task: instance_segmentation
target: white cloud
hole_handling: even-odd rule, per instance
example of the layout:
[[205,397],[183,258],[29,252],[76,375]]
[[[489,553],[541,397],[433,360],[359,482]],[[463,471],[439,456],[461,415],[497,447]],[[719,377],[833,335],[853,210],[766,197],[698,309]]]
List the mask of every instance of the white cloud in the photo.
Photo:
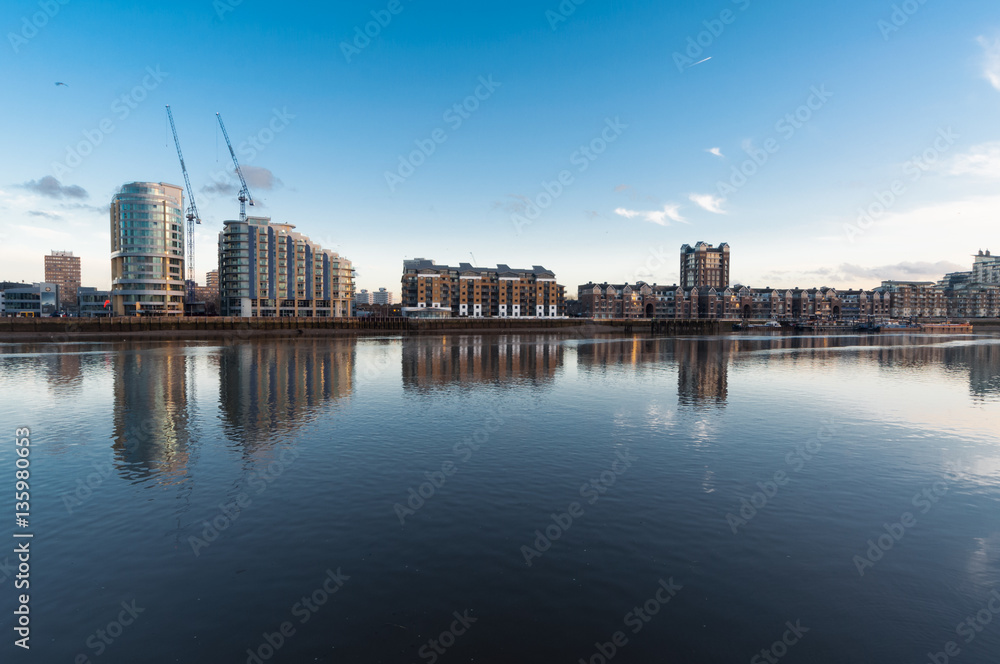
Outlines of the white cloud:
[[967,152],[957,155],[947,162],[946,171],[952,175],[970,175],[994,179],[1000,179],[1000,140],[973,146]]
[[980,36],[977,40],[984,50],[984,57],[983,61],[984,71],[984,75],[990,82],[995,89],[1000,90],[1000,38],[991,41],[985,37]]
[[663,210],[655,211],[638,211],[621,208],[615,209],[615,214],[629,219],[636,218],[641,218],[646,221],[663,226],[669,226],[668,219],[676,222],[685,223],[689,223],[679,214],[679,205],[673,204],[666,204]]
[[708,149],[705,151],[718,157],[723,158],[724,156],[721,151],[721,147],[715,147]]
[[717,214],[726,214],[726,211],[721,208],[725,202],[725,198],[714,196],[710,194],[693,194],[689,195],[690,200],[709,212]]

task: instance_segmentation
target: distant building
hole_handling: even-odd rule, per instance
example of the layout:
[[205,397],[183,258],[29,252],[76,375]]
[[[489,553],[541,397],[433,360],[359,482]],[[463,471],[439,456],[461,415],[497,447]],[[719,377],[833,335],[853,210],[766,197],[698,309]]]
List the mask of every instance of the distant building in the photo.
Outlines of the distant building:
[[123,186],[112,200],[110,212],[111,221],[112,305],[115,316],[138,315],[183,316],[185,294],[183,193],[180,187],[162,183],[134,182]]
[[266,316],[347,317],[351,315],[351,302],[353,294],[353,268],[349,260],[332,251],[324,249],[305,236],[293,230],[295,225],[274,223],[268,217],[248,217],[246,221],[227,220],[219,236],[220,312],[225,316]]
[[43,283],[34,283],[29,286],[23,284],[15,288],[9,288],[4,291],[5,300],[4,304],[6,315],[15,316],[27,315],[36,317],[45,316],[50,316],[58,312],[60,308],[59,285],[55,283]]
[[112,315],[112,311],[110,303],[111,297],[111,291],[105,291],[90,287],[80,287],[78,290],[77,303],[77,307],[80,317],[107,317]]
[[0,317],[1,317],[6,315],[5,302],[5,295],[4,291],[0,291]]
[[362,289],[355,294],[354,301],[356,305],[371,305],[375,303],[374,294],[365,289]]
[[685,288],[695,288],[710,287],[723,290],[729,286],[730,272],[730,246],[723,242],[717,249],[711,245],[700,241],[693,247],[686,244],[681,247],[680,254],[680,287]]
[[457,267],[436,264],[431,260],[418,258],[404,261],[402,281],[402,302],[404,310],[415,308],[428,308],[451,311],[452,315],[475,317],[555,317],[563,315],[565,295],[563,286],[557,284],[554,272],[537,265],[529,269],[514,269],[502,263],[495,268],[478,268],[463,262]]
[[219,289],[219,274],[218,270],[212,270],[206,273],[206,288],[213,289],[217,294]]
[[975,257],[972,272],[972,282],[979,284],[1000,284],[1000,256],[993,256],[988,249],[984,254],[981,249]]
[[578,287],[578,299],[583,317],[602,319],[765,319],[787,320],[796,319],[860,320],[871,316],[884,317],[889,316],[889,296],[877,291],[841,290],[830,288],[793,289],[752,288],[739,285],[722,289],[711,287],[687,288],[676,285],[664,286],[640,282],[635,284],[585,284]]
[[45,282],[58,284],[60,296],[60,309],[66,312],[75,312],[77,308],[77,290],[80,286],[81,276],[81,259],[74,256],[72,252],[66,251],[57,251],[53,250],[50,255],[44,256],[44,266]]
[[372,304],[383,305],[394,305],[394,293],[384,288],[380,288],[378,291],[372,294],[373,298]]

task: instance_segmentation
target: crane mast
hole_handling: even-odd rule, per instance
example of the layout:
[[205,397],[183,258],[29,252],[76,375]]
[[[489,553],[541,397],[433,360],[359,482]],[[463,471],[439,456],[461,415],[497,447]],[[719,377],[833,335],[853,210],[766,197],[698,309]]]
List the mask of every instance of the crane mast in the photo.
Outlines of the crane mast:
[[187,227],[186,231],[187,241],[187,253],[186,258],[187,270],[186,299],[189,304],[195,301],[195,233],[194,228],[195,224],[201,224],[200,216],[197,209],[192,187],[186,167],[170,106],[166,105],[166,109],[184,178],[189,201],[189,205],[186,212]]
[[217,117],[231,155],[236,171],[242,185],[238,198],[240,202],[240,222],[246,222],[246,203],[248,202],[252,207],[254,204],[253,199],[232,146],[228,133],[225,127],[220,113],[216,113]]

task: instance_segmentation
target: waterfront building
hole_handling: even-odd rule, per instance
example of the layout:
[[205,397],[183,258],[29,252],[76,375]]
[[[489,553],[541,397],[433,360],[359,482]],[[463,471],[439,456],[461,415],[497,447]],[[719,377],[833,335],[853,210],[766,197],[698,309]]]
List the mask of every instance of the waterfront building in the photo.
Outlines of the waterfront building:
[[44,257],[44,281],[48,283],[55,283],[59,285],[60,300],[59,305],[60,309],[65,312],[75,312],[77,305],[77,290],[80,286],[81,276],[81,259],[69,251],[57,251],[53,250],[50,254]]
[[4,291],[4,304],[6,315],[15,316],[31,316],[35,317],[50,316],[58,312],[60,308],[59,284],[42,282],[29,285],[22,284],[13,288],[9,288]]
[[111,305],[105,306],[105,303],[111,300],[111,291],[100,290],[92,287],[81,287],[78,289],[77,304],[77,309],[80,317],[107,317],[112,315]]
[[1000,284],[1000,256],[995,256],[988,250],[984,253],[981,249],[975,257],[972,272],[972,282],[979,284]]
[[4,316],[6,315],[5,300],[5,295],[4,291],[0,290],[0,317]]
[[723,243],[716,248],[709,244],[700,241],[693,247],[684,243],[680,251],[680,284],[681,288],[702,287],[713,287],[717,289],[724,289],[729,286],[730,270],[730,248],[727,243]]
[[371,304],[388,306],[395,304],[394,297],[394,293],[385,288],[381,288],[376,292],[372,293],[373,301]]
[[111,227],[112,307],[115,316],[136,315],[179,316],[184,315],[185,283],[183,193],[180,187],[162,183],[134,182],[124,185],[112,199],[110,211]]
[[347,317],[351,315],[351,301],[353,297],[353,268],[349,260],[332,251],[324,249],[294,229],[294,224],[272,223],[269,217],[248,217],[245,221],[225,220],[219,239],[220,307],[223,316],[261,317],[284,316]]
[[944,291],[934,282],[898,281],[883,281],[881,286],[877,290],[890,296],[889,316],[893,318],[942,318],[948,316],[948,306]]
[[355,296],[355,305],[370,305],[374,304],[374,294],[370,292],[366,289],[361,289]]
[[517,269],[501,263],[495,268],[479,268],[463,262],[457,267],[435,264],[433,260],[419,258],[404,261],[402,281],[402,301],[404,310],[411,308],[428,308],[451,311],[452,315],[474,317],[556,317],[564,315],[565,288],[557,283],[553,271],[537,265],[529,269]]
[[797,318],[842,319],[861,319],[871,316],[888,317],[889,297],[875,291],[852,290],[838,291],[832,288],[792,289],[752,288],[740,285],[726,288],[665,286],[640,282],[635,284],[585,284],[578,287],[578,299],[583,317],[606,319],[654,318],[659,319],[766,319],[789,320]]

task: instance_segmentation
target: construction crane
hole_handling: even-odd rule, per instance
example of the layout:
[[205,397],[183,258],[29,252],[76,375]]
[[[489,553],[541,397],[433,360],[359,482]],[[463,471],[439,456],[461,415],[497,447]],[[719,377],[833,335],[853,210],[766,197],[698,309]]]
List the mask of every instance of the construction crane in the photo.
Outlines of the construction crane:
[[189,304],[195,302],[195,224],[202,224],[197,208],[193,191],[183,156],[170,106],[166,105],[166,109],[173,135],[185,183],[189,201],[189,205],[186,212],[187,226],[187,254],[186,258],[187,270],[186,299]]
[[242,186],[238,198],[240,202],[240,222],[246,222],[246,204],[253,206],[254,202],[232,146],[230,139],[222,120],[220,113],[216,113],[218,120],[233,160],[236,172],[240,179]]

